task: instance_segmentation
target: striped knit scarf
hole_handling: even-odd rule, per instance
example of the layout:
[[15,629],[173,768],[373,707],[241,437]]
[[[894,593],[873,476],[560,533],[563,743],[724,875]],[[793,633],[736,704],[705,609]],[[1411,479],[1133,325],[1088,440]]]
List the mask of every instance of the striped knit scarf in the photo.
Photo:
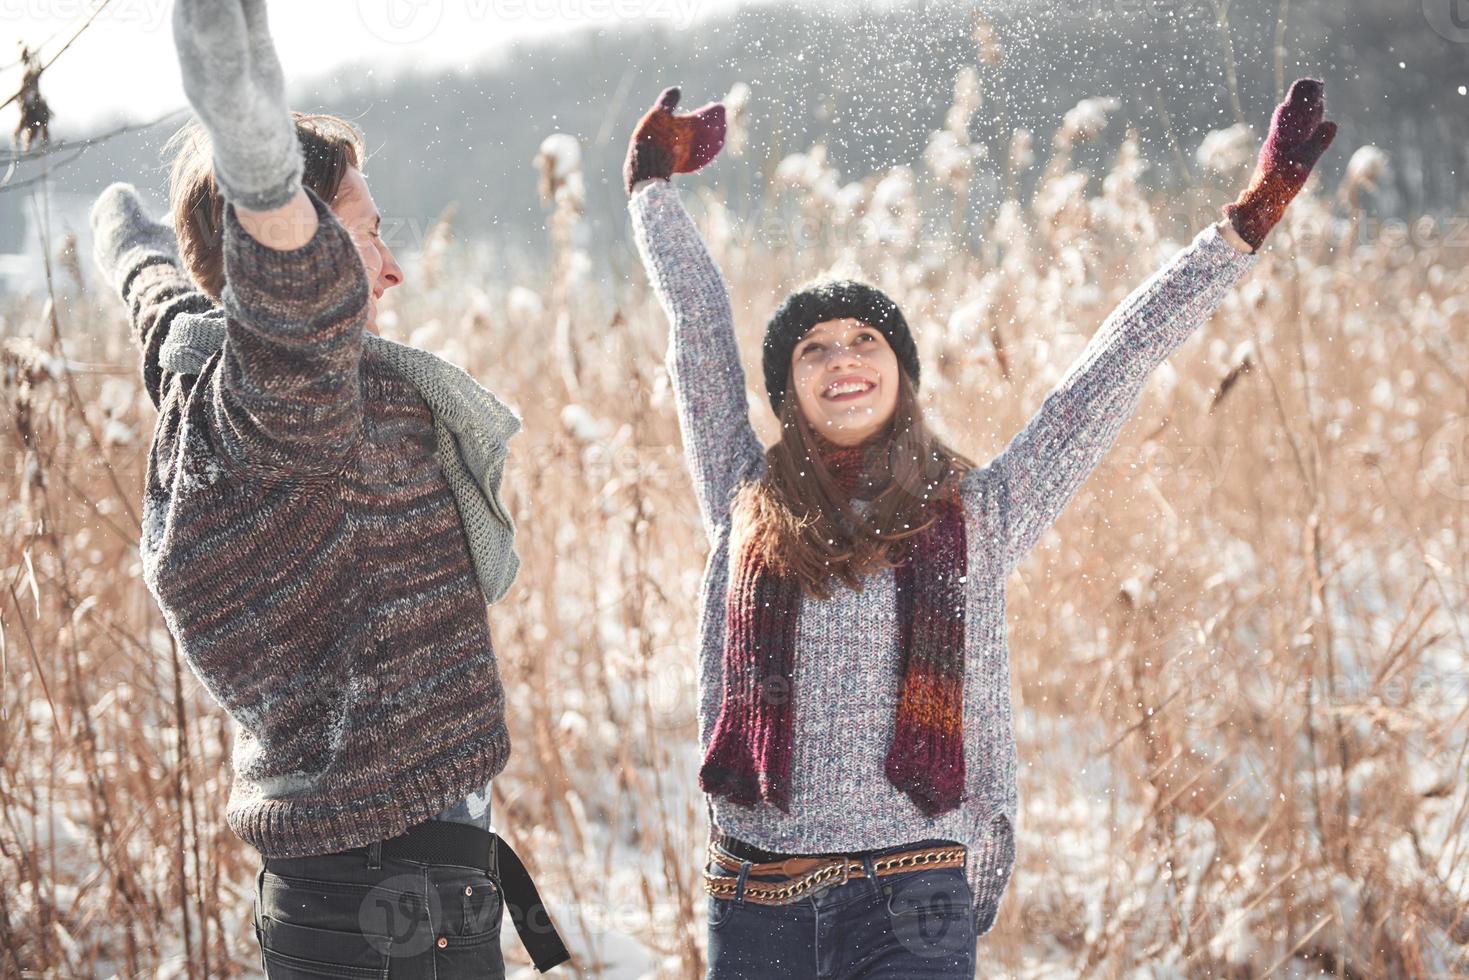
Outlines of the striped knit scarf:
[[[894,569],[897,603],[900,682],[893,737],[885,762],[885,776],[929,818],[958,806],[964,788],[963,718],[964,586],[967,554],[963,508],[956,493],[932,505],[933,524],[912,540],[903,563]],[[702,790],[750,807],[763,800],[789,813],[794,707],[795,638],[802,591],[797,579],[773,573],[746,547],[741,549],[727,594],[722,703],[699,776]],[[886,439],[854,447],[823,447],[822,458],[842,488],[858,499],[870,499],[871,473],[888,443]]]

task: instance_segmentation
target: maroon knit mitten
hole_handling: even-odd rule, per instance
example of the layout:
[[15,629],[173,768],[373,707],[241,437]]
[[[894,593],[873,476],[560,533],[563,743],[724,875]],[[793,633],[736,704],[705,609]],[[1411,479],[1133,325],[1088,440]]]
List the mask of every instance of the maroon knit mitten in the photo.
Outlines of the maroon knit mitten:
[[696,171],[711,161],[723,146],[726,128],[725,109],[721,103],[710,103],[690,113],[675,114],[673,110],[681,97],[678,87],[671,87],[664,90],[655,104],[641,119],[630,139],[624,170],[625,187],[630,195],[636,182],[649,178],[669,178],[672,174]]
[[1257,169],[1249,186],[1234,203],[1225,206],[1223,211],[1243,239],[1257,250],[1291,201],[1304,185],[1312,170],[1335,136],[1337,123],[1322,120],[1324,109],[1324,83],[1318,79],[1301,78],[1293,83],[1285,99],[1274,111],[1268,136],[1259,154]]

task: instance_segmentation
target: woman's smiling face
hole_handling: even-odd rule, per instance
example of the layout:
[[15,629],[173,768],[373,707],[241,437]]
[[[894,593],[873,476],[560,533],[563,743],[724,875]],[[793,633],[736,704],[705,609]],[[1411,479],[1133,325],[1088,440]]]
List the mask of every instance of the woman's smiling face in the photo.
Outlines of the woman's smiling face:
[[853,317],[816,323],[796,344],[791,355],[791,382],[804,418],[826,439],[839,445],[855,445],[883,428],[893,415],[897,400],[900,367],[896,355],[881,332]]

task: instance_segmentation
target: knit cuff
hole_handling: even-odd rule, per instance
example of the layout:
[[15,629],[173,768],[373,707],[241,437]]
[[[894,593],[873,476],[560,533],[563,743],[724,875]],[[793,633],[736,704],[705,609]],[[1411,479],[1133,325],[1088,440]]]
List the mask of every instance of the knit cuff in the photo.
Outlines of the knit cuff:
[[630,198],[636,198],[640,192],[649,187],[659,183],[667,184],[671,186],[671,179],[664,177],[646,177],[639,180],[632,185],[630,194]]
[[1241,254],[1253,254],[1259,250],[1249,244],[1233,225],[1232,221],[1227,216],[1215,225],[1221,237]]
[[1223,228],[1223,220],[1207,225],[1196,234],[1192,244],[1206,257],[1211,266],[1225,268],[1242,275],[1246,271],[1258,260],[1258,252],[1242,252],[1233,246],[1226,237]]
[[976,937],[982,936],[993,928],[1001,901],[1009,883],[1015,859],[1015,846],[1013,826],[1009,817],[999,813],[991,820],[988,835],[971,849],[969,859],[969,879],[975,895]]
[[171,245],[164,247],[142,245],[126,251],[118,262],[118,273],[111,281],[114,291],[126,306],[131,306],[131,296],[144,271],[152,266],[167,265],[174,275],[183,275],[181,259]]

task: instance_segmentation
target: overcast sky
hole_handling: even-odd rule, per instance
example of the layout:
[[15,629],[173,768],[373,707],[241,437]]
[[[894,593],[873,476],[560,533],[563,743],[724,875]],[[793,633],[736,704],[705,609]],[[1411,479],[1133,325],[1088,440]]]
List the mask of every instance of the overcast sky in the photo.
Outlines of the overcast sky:
[[[685,28],[710,15],[734,7],[741,0],[294,0],[269,3],[271,30],[289,85],[313,78],[345,63],[369,62],[384,69],[469,66],[515,41],[596,25],[642,22]],[[114,118],[147,119],[184,104],[171,32],[172,0],[110,0],[93,23],[44,76],[42,91],[54,110],[53,133],[72,133]],[[7,96],[19,85],[18,40],[39,46],[48,59],[99,5],[99,0],[0,0],[0,64],[10,65],[0,75],[0,88]],[[5,128],[13,126],[12,108],[6,111]]]

